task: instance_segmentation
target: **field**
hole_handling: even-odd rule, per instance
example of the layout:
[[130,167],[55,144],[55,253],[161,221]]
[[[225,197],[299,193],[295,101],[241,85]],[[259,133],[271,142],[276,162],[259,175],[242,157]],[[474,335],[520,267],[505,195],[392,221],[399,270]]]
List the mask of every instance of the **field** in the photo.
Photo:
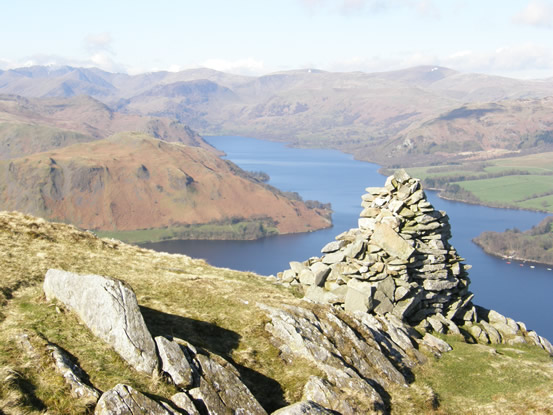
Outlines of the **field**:
[[422,179],[426,188],[442,189],[442,196],[449,198],[498,207],[508,207],[553,212],[553,152],[523,156],[451,165],[431,166],[407,169],[412,176]]

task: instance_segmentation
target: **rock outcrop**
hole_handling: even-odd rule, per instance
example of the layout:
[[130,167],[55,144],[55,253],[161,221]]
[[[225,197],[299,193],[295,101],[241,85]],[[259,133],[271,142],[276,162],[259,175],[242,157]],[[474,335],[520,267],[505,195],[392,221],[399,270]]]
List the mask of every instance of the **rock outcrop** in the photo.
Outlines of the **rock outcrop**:
[[90,330],[98,337],[112,346],[118,354],[137,370],[150,374],[157,372],[158,368],[158,359],[154,341],[147,328],[139,309],[135,294],[129,286],[122,281],[95,275],[79,275],[61,270],[51,269],[46,274],[43,287],[48,300],[56,298],[77,314]]
[[[188,343],[180,344],[168,337],[158,336],[153,340],[140,312],[134,291],[122,281],[95,275],[80,275],[50,268],[46,275],[43,287],[48,300],[56,298],[77,314],[94,334],[112,346],[131,366],[140,371],[155,375],[161,371],[181,392],[171,397],[175,405],[190,414],[205,413],[209,415],[224,414],[268,415],[241,379],[238,370],[222,357],[199,353],[195,347]],[[158,403],[126,385],[120,384],[102,395],[96,407],[96,414],[168,414],[179,413],[163,402]],[[69,381],[71,387],[79,397],[84,396],[95,403],[99,395],[96,389],[82,383],[58,348],[52,348],[57,366],[61,368],[63,376]]]
[[101,397],[95,409],[95,415],[111,415],[115,414],[124,415],[175,415],[179,414],[176,410],[172,410],[166,406],[159,403],[127,385],[123,384],[118,384],[113,388],[105,392]]

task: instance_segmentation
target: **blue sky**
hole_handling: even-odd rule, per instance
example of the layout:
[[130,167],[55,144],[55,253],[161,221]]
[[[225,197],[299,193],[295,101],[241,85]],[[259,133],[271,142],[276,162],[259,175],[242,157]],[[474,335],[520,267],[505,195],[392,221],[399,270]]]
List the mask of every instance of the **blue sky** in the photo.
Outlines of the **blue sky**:
[[16,1],[0,0],[3,4],[0,16],[0,69],[39,64],[54,65],[95,66],[111,71],[134,73],[162,70],[174,71],[197,67],[206,67],[234,73],[256,75],[283,70],[312,67],[332,71],[385,71],[420,65],[441,65],[462,71],[486,73],[521,78],[538,78],[553,77],[553,0],[180,0],[134,1],[122,0],[22,0]]

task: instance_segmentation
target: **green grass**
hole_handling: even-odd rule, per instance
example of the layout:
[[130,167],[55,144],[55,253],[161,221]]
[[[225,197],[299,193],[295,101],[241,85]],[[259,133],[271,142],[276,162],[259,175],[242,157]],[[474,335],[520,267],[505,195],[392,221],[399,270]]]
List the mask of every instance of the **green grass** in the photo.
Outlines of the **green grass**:
[[440,359],[415,369],[416,376],[421,379],[421,383],[433,390],[440,404],[440,412],[449,414],[466,413],[505,413],[514,414],[537,413],[553,413],[553,408],[546,402],[551,400],[550,388],[552,384],[551,359],[544,351],[534,347],[501,345],[489,346],[467,344],[450,337],[446,339],[452,346],[454,351],[443,355]]
[[459,182],[455,182],[472,193],[481,200],[485,202],[489,202],[513,205],[517,205],[521,201],[529,198],[533,198],[532,195],[548,192],[553,192],[553,177],[547,176],[525,175],[507,176],[483,180],[474,180]]
[[257,239],[266,236],[278,234],[277,228],[263,220],[258,221],[253,220],[251,221],[237,221],[181,226],[165,228],[125,231],[96,231],[95,233],[102,238],[111,238],[134,244],[150,242],[158,242],[166,240],[189,239],[211,239],[234,240],[244,240]]
[[406,170],[413,176],[421,179],[426,188],[436,188],[444,190],[451,184],[459,185],[463,192],[449,191],[444,192],[444,197],[478,203],[491,206],[517,208],[553,212],[553,153],[542,153],[523,156],[458,164],[409,168]]

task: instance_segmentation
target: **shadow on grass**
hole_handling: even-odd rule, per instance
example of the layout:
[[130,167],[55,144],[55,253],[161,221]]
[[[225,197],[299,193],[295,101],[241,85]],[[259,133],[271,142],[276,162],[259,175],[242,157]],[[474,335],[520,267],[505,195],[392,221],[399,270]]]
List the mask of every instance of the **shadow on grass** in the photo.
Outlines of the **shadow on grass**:
[[210,352],[221,356],[231,363],[239,371],[241,379],[264,408],[270,413],[286,405],[282,388],[278,382],[256,371],[236,363],[231,357],[232,351],[238,347],[241,336],[235,332],[222,328],[214,324],[166,313],[146,307],[140,306],[141,313],[152,336],[170,336],[179,338],[190,342],[193,346],[204,349]]

